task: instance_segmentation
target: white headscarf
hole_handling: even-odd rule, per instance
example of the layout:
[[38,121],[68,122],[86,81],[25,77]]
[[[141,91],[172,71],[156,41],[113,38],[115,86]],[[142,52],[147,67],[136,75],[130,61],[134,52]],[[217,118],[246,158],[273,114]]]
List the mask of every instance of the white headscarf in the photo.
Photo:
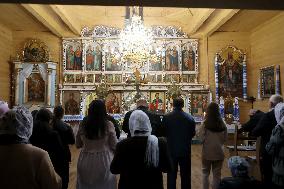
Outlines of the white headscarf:
[[[129,119],[129,129],[132,137],[133,136],[148,136],[147,145],[145,156],[145,161],[148,166],[151,166],[158,167],[159,161],[159,152],[158,139],[155,135],[151,135],[152,127],[151,129],[151,124],[149,118],[146,113],[140,110],[136,110],[131,113],[131,115]],[[141,131],[139,132],[134,132],[136,131]]]
[[19,106],[5,113],[3,117],[0,120],[0,134],[5,134],[16,135],[20,138],[18,142],[23,143],[27,143],[29,139],[32,134],[33,124],[33,118],[31,114],[28,109],[24,108],[26,107]]
[[274,109],[275,115],[276,120],[278,125],[283,125],[284,123],[284,103],[278,103],[275,107]]
[[8,110],[9,112],[9,108],[7,103],[3,101],[0,101],[0,119]]

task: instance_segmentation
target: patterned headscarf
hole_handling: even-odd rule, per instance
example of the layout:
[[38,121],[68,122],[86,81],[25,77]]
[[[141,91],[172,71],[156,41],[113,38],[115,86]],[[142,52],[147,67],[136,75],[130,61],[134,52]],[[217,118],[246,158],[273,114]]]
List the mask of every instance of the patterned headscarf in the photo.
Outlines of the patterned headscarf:
[[284,123],[284,103],[278,103],[275,107],[274,109],[275,113],[275,117],[278,125],[283,125]]
[[3,117],[0,120],[0,134],[5,134],[14,135],[18,136],[19,140],[18,142],[23,143],[27,143],[29,139],[32,134],[33,122],[33,118],[31,114],[28,109],[24,108],[26,107],[19,106],[5,113]]
[[7,103],[3,101],[0,101],[0,119],[8,110],[9,112],[9,108]]
[[233,156],[229,158],[228,162],[228,166],[230,169],[233,177],[244,177],[248,176],[248,172],[249,164],[245,158],[238,156]]
[[[145,161],[148,166],[151,166],[158,167],[159,161],[159,152],[158,139],[155,135],[151,135],[152,127],[151,129],[151,124],[149,118],[146,113],[140,110],[136,110],[131,113],[131,115],[129,119],[129,129],[132,137],[133,136],[148,136],[147,145],[145,156]],[[141,131],[139,132],[134,132],[136,131]]]

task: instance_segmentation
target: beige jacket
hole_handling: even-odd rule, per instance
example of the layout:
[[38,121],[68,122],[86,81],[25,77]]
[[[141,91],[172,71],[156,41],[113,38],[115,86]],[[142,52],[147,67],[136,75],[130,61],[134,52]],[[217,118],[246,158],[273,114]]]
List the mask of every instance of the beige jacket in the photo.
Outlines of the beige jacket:
[[3,189],[61,189],[61,179],[56,173],[47,152],[39,148],[35,147],[30,144],[12,144],[10,145],[0,145],[0,188]]
[[213,132],[209,130],[204,127],[204,124],[202,124],[199,132],[199,136],[201,140],[203,145],[202,148],[202,158],[206,160],[223,160],[224,158],[224,144],[227,139],[227,128],[225,131],[219,132]]

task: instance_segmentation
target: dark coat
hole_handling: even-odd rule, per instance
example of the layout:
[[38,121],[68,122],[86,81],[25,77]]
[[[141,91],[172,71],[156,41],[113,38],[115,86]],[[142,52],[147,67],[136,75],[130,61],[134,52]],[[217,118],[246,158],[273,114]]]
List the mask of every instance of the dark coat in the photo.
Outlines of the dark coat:
[[187,157],[191,152],[191,143],[192,139],[195,135],[195,122],[192,116],[191,116],[181,110],[176,109],[171,112],[165,115],[162,122],[162,125],[165,131],[164,132],[167,139],[168,144],[170,152],[173,157]]
[[274,109],[264,114],[260,120],[257,125],[252,131],[252,135],[257,137],[261,136],[260,154],[261,155],[266,154],[266,152],[265,147],[269,140],[273,129],[277,124],[277,122],[275,116]]
[[[146,113],[149,118],[151,124],[152,130],[151,134],[156,136],[158,137],[162,135],[161,132],[161,121],[160,116],[148,110],[148,108],[143,106],[141,106],[137,108],[137,110],[141,110]],[[129,129],[129,119],[131,115],[131,114],[134,110],[127,112],[125,115],[122,128],[123,131],[129,135],[126,136],[130,137],[131,135]]]
[[68,162],[71,162],[71,153],[68,145],[71,144],[69,145],[75,144],[75,139],[74,134],[72,129],[68,124],[61,120],[55,120],[53,124],[53,129],[58,132],[59,135],[61,139],[63,145],[65,156],[66,154],[66,160],[68,160]]
[[111,121],[113,123],[115,130],[117,139],[121,138],[120,137],[120,131],[119,126],[117,122],[111,115],[107,114],[107,120]]
[[147,142],[147,137],[143,136],[135,136],[126,139],[118,143],[116,149],[115,153],[114,158],[111,164],[110,169],[113,174],[120,174],[120,178],[119,182],[118,189],[163,189],[163,177],[162,172],[168,172],[172,170],[172,166],[165,138],[159,138],[159,164],[158,168],[151,167],[147,167],[144,160]]
[[218,188],[219,189],[264,189],[264,188],[261,184],[261,182],[256,180],[252,178],[246,177],[227,177],[222,179]]
[[252,131],[255,127],[256,127],[259,121],[260,121],[264,114],[265,113],[259,110],[258,109],[254,115],[250,117],[250,120],[242,125],[240,130],[238,131],[241,132],[248,132],[250,136]]
[[30,143],[35,146],[40,148],[48,152],[49,155],[56,172],[61,176],[64,169],[64,162],[66,162],[65,157],[64,148],[58,132],[53,130],[48,123],[40,121],[36,121],[34,124],[32,136],[30,138]]

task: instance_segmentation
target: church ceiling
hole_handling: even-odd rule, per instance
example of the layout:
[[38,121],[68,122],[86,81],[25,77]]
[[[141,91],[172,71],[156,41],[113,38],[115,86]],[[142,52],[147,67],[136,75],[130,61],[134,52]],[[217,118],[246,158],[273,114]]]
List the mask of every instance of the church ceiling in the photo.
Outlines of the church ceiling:
[[[122,28],[124,24],[125,7],[111,6],[92,6],[70,5],[49,5],[27,4],[0,4],[0,23],[13,31],[49,31],[60,37],[78,37],[82,28],[86,26],[104,25]],[[267,21],[281,12],[279,11],[244,10],[234,9],[216,9],[194,8],[172,8],[144,7],[144,21],[146,26],[157,25],[167,26],[168,25],[179,27],[190,36],[196,38],[210,35],[216,31],[231,31],[250,32],[259,25]]]

